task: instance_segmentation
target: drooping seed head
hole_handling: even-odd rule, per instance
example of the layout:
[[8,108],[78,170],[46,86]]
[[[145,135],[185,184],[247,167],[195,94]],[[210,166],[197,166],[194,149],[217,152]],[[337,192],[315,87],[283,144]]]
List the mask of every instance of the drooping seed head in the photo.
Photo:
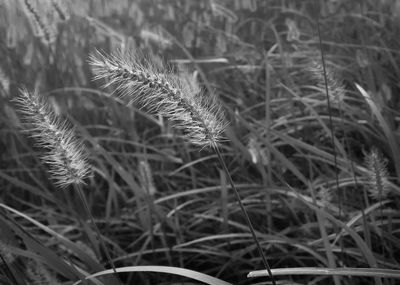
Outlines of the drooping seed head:
[[226,124],[221,107],[214,95],[208,96],[200,93],[188,75],[182,74],[174,74],[163,65],[140,55],[125,54],[119,53],[109,56],[100,52],[96,52],[90,56],[90,64],[95,75],[94,80],[106,80],[104,87],[111,86],[115,88],[115,93],[129,104],[135,103],[146,109],[150,112],[157,113],[168,118],[173,122],[175,127],[181,129],[189,140],[194,144],[201,146],[210,146],[214,145],[221,140],[222,134]]
[[50,108],[46,100],[36,91],[32,93],[27,91],[26,89],[22,89],[19,95],[15,100],[19,113],[22,117],[24,123],[22,125],[23,130],[36,140],[38,146],[45,148],[47,150],[46,154],[41,157],[44,162],[49,165],[49,170],[51,177],[55,181],[55,185],[64,188],[71,184],[78,184],[82,183],[89,173],[89,168],[85,154],[83,143],[76,138],[74,131],[69,125],[67,121],[59,119]]
[[367,188],[371,197],[377,200],[384,199],[386,198],[390,191],[389,185],[387,165],[387,161],[384,160],[380,152],[376,148],[372,148],[370,152],[366,155],[365,160],[366,165],[369,171],[368,179]]
[[[329,98],[332,103],[342,103],[344,99],[345,95],[345,88],[343,82],[332,67],[328,66],[325,66],[325,72],[326,78],[324,75],[324,67],[320,63],[316,61],[312,61],[308,69],[313,80],[316,86],[325,93],[327,87]],[[326,84],[325,82],[326,79]]]

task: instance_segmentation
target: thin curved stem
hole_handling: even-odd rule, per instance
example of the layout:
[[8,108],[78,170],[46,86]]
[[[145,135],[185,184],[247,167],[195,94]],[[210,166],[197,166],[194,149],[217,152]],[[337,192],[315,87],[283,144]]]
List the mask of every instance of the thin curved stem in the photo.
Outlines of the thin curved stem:
[[320,5],[318,0],[316,0],[317,12],[318,10],[317,17],[317,26],[318,40],[321,56],[322,68],[324,80],[325,92],[327,102],[329,121],[329,127],[331,131],[331,135],[332,151],[334,159],[335,171],[335,178],[338,197],[339,209],[339,218],[342,214],[342,196],[339,190],[340,189],[339,184],[338,164],[337,161],[337,153],[335,143],[335,129],[333,124],[331,103],[330,98],[328,82],[327,75],[325,60],[325,53],[323,48],[321,31],[320,24],[320,16],[319,18]]
[[17,285],[19,284],[16,279],[13,272],[11,270],[6,260],[0,252],[0,257],[1,261],[5,268],[9,273],[10,276],[9,276],[2,270],[5,274],[4,274],[7,279],[11,283],[15,285]]
[[232,188],[241,210],[244,216],[252,236],[256,244],[256,246],[262,259],[264,265],[272,282],[273,285],[277,285],[274,278],[270,267],[261,247],[261,246],[258,240],[253,226],[246,210],[245,207],[242,202],[238,191],[235,185],[228,169],[220,151],[217,145],[214,142],[213,147],[213,148],[217,155],[219,161],[222,167],[225,172],[229,182]]
[[78,193],[80,199],[84,207],[86,213],[90,219],[90,220],[93,225],[97,235],[102,248],[103,248],[105,254],[108,262],[111,266],[115,276],[117,279],[119,284],[121,285],[123,284],[116,270],[116,268],[111,258],[109,251],[102,238],[99,230],[92,215],[90,210],[85,196],[80,185],[74,184],[74,188]]

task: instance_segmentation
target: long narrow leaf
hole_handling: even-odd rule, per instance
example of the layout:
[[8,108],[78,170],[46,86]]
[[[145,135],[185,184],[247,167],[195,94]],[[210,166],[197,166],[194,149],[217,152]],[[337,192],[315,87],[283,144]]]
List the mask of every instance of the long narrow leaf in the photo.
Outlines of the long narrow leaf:
[[[165,273],[169,274],[178,275],[192,279],[211,285],[232,285],[232,284],[211,276],[195,271],[187,269],[175,267],[163,266],[130,266],[126,267],[115,268],[118,273],[137,272],[148,272]],[[92,275],[85,277],[85,279],[91,279],[100,276],[104,275],[113,274],[113,270],[103,270],[105,271],[98,272]],[[77,285],[81,283],[80,279],[72,285]]]

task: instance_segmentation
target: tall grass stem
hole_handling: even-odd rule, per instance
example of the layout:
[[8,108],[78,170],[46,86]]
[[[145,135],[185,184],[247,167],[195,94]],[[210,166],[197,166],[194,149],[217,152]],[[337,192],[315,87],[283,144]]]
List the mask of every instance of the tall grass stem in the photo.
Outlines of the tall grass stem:
[[256,246],[262,259],[264,265],[271,279],[273,285],[277,285],[271,271],[271,269],[262,249],[257,237],[253,226],[244,205],[243,204],[239,193],[234,183],[226,164],[218,147],[216,143],[215,145],[214,143],[213,148],[223,169],[234,192],[237,201],[244,216],[252,236],[256,244]]
[[102,248],[103,248],[105,254],[108,262],[111,266],[113,270],[114,274],[117,279],[119,284],[122,285],[122,281],[117,273],[115,265],[111,258],[111,256],[108,249],[103,240],[101,236],[100,230],[98,228],[92,215],[85,196],[80,185],[74,184],[74,188],[78,194],[81,201],[83,205],[85,211],[91,222],[92,223],[97,235]]
[[330,98],[327,73],[325,61],[325,54],[323,48],[322,42],[322,38],[320,26],[320,18],[319,14],[320,8],[319,0],[316,0],[317,6],[317,25],[318,39],[321,56],[322,67],[324,80],[325,90],[326,94],[328,111],[329,121],[329,127],[331,131],[331,136],[332,150],[334,159],[335,171],[335,176],[336,188],[338,197],[339,211],[339,219],[342,214],[342,198],[340,193],[338,169],[337,158],[337,153],[335,143],[335,136],[334,131],[335,131],[333,123]]

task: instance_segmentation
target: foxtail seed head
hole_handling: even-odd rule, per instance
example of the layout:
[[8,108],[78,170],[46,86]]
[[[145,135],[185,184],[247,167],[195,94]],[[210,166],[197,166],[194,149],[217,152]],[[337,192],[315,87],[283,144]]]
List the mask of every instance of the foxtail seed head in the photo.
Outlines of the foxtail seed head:
[[377,200],[386,199],[390,191],[389,185],[387,165],[387,161],[384,160],[380,152],[376,148],[372,148],[365,158],[365,162],[367,167],[370,172],[368,178],[368,182],[367,186],[371,197]]
[[321,64],[316,61],[312,61],[308,69],[310,73],[312,78],[315,82],[316,86],[321,90],[325,90],[325,79],[327,85],[329,97],[332,103],[339,103],[343,102],[345,95],[345,88],[342,80],[338,77],[336,72],[330,66],[326,66],[325,69],[326,79],[324,73],[324,68]]
[[46,100],[37,92],[30,93],[26,89],[22,89],[19,96],[15,100],[19,112],[22,116],[24,123],[21,127],[26,131],[37,141],[38,145],[47,149],[47,153],[43,155],[42,160],[49,165],[51,177],[55,181],[55,185],[64,188],[71,184],[80,184],[88,176],[89,168],[84,152],[83,143],[78,140],[75,136],[74,130],[71,129],[67,121],[59,119],[51,110]]
[[152,60],[130,54],[125,54],[119,53],[109,56],[99,52],[90,55],[90,64],[95,75],[94,80],[108,80],[104,87],[113,86],[117,94],[129,104],[136,103],[145,108],[150,112],[157,113],[168,118],[173,122],[175,127],[183,130],[185,135],[192,143],[203,147],[215,145],[221,139],[222,133],[226,125],[221,107],[214,96],[206,96],[198,92],[195,84],[190,81],[190,77],[186,75],[179,75],[171,73],[165,66]]

